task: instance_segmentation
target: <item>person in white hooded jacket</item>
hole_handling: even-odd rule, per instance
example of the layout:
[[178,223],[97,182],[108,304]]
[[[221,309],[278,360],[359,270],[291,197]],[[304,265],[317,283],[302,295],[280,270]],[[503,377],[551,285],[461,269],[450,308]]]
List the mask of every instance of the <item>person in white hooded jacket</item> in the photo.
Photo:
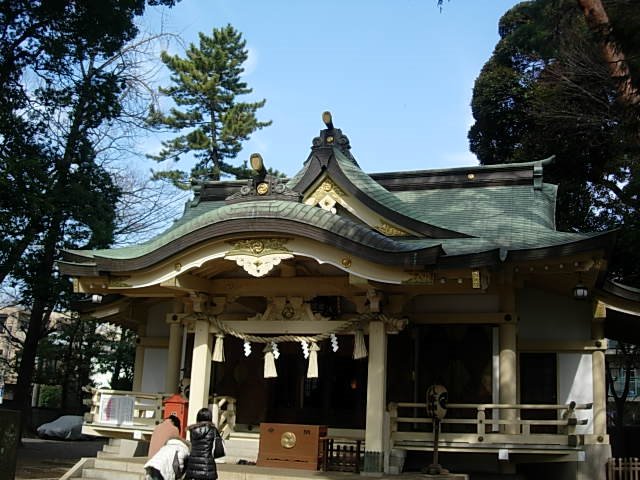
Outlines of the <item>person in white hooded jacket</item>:
[[182,476],[184,472],[186,461],[190,452],[190,446],[188,442],[178,437],[172,437],[162,446],[158,452],[145,463],[144,467],[146,472],[145,477],[146,480],[179,480]]

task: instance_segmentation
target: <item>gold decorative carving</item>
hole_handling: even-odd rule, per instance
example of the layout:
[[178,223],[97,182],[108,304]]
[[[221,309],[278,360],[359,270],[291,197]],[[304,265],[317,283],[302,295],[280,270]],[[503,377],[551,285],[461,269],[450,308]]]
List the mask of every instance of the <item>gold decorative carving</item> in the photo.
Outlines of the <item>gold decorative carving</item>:
[[310,196],[305,200],[305,204],[312,206],[318,206],[321,208],[334,214],[338,211],[335,208],[336,203],[342,204],[344,206],[344,200],[345,194],[331,179],[326,178]]
[[408,236],[408,233],[385,222],[381,218],[381,224],[373,227],[378,231],[386,236]]
[[352,265],[352,261],[349,257],[345,257],[341,259],[341,264],[346,268],[350,268]]
[[423,272],[413,272],[409,274],[409,278],[403,280],[402,284],[411,284],[430,285],[434,285],[434,272],[429,272],[425,271]]
[[289,240],[284,238],[269,238],[267,239],[255,239],[243,240],[232,242],[233,246],[227,253],[224,258],[228,260],[234,261],[248,273],[255,277],[262,277],[268,273],[283,260],[293,258],[293,254],[284,246]]
[[304,301],[303,297],[270,297],[264,313],[258,313],[252,317],[248,318],[249,321],[326,321],[330,319],[312,311],[309,303]]
[[263,182],[261,183],[259,183],[256,188],[256,193],[257,191],[258,195],[263,195],[267,194],[269,190],[269,186],[267,183]]

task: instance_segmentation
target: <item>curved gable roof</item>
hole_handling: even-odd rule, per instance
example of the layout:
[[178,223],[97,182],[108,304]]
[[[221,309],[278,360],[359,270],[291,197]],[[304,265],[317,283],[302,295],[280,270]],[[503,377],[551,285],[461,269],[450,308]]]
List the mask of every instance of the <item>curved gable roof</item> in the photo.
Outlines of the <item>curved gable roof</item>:
[[429,238],[464,238],[470,235],[429,224],[421,220],[419,212],[390,192],[364,172],[337,147],[327,146],[314,148],[304,167],[303,171],[294,177],[288,184],[290,188],[304,194],[326,174],[341,188],[380,216],[389,220],[396,224],[401,228],[412,231]]
[[[584,234],[560,232],[555,229],[556,186],[542,183],[542,162],[512,165],[409,172],[394,172],[369,175],[362,170],[350,153],[348,139],[332,126],[314,140],[312,150],[302,169],[284,186],[271,176],[247,182],[238,181],[206,182],[199,186],[195,200],[187,205],[184,215],[171,228],[147,242],[131,247],[89,251],[66,251],[61,267],[64,273],[90,275],[103,271],[131,271],[148,267],[203,243],[260,235],[298,236],[326,244],[381,265],[393,265],[413,269],[436,264],[476,266],[494,264],[510,259],[533,259],[603,248],[611,249],[613,234]],[[300,194],[308,192],[327,176],[342,189],[380,217],[415,235],[411,237],[388,237],[350,215],[337,215],[318,207],[300,203]],[[270,182],[269,194],[260,196],[257,182]]]

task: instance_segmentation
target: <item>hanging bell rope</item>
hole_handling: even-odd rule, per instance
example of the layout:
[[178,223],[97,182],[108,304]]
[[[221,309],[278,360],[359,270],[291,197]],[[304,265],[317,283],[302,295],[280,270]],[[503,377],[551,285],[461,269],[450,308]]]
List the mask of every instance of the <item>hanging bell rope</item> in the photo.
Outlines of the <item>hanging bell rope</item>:
[[355,332],[353,358],[356,359],[361,359],[367,357],[368,354],[364,338],[364,334],[362,329],[358,328]]
[[220,331],[224,333],[249,342],[256,343],[268,343],[273,342],[277,343],[288,342],[298,342],[307,341],[308,343],[315,342],[319,342],[330,338],[332,334],[336,334],[349,331],[353,329],[354,321],[350,320],[339,322],[339,325],[333,331],[311,336],[291,335],[283,335],[268,337],[253,335],[238,331],[230,327],[225,323],[215,317],[200,313],[193,315],[197,318],[205,317]]
[[[270,343],[295,342],[300,342],[305,341],[309,343],[318,343],[328,339],[332,339],[332,348],[337,348],[337,338],[335,341],[331,338],[339,334],[353,331],[354,327],[368,321],[381,321],[393,328],[400,330],[404,328],[407,323],[406,319],[391,318],[379,313],[369,313],[361,314],[354,318],[340,322],[338,326],[332,331],[312,336],[285,335],[266,337],[249,334],[235,330],[217,318],[218,316],[200,312],[194,312],[184,317],[183,320],[207,320],[220,332],[243,340],[245,344],[245,356],[247,349],[246,344],[250,343],[261,343],[266,344]],[[355,330],[356,344],[354,351],[354,358],[363,358],[367,356],[367,353],[361,326]],[[361,356],[355,357],[356,353]]]
[[275,362],[273,349],[271,344],[266,344],[263,350],[264,356],[264,378],[277,378],[277,372]]
[[318,364],[317,353],[320,349],[316,342],[312,342],[309,348],[309,361],[307,374],[307,378],[318,378]]
[[220,362],[221,363],[225,361],[224,350],[224,334],[218,333],[216,336],[216,340],[213,353],[212,360],[216,362]]

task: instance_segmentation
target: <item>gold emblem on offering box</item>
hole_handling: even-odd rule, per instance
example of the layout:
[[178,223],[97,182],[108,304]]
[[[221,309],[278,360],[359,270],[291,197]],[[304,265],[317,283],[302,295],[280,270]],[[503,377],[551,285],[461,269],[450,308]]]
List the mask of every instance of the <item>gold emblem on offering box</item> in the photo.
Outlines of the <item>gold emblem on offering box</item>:
[[281,438],[281,442],[280,442],[282,447],[289,449],[293,448],[296,444],[296,436],[293,432],[287,431],[282,434]]

